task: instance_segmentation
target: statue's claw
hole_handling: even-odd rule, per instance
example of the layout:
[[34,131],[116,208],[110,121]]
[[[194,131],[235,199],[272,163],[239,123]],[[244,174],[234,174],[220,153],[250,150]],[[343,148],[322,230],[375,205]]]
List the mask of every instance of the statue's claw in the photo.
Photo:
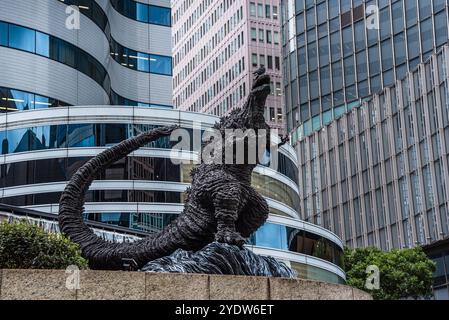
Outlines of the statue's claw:
[[243,237],[237,232],[229,230],[221,230],[216,233],[215,238],[217,242],[229,244],[238,246],[242,248],[245,243],[246,243],[246,239]]

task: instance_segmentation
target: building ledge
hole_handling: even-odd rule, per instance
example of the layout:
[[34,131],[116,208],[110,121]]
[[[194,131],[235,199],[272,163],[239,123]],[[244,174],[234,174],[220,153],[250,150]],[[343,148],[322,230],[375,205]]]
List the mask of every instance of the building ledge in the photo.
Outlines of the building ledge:
[[0,273],[0,300],[372,300],[371,296],[367,293],[352,287],[307,280],[241,276],[206,275],[186,274],[107,271],[96,271],[88,270],[79,272],[60,270],[22,270],[2,269]]

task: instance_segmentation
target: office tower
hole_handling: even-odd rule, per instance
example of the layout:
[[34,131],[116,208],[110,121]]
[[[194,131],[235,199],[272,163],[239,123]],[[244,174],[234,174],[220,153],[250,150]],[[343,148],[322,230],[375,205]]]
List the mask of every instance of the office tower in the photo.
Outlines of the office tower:
[[300,185],[302,185],[301,204],[304,218],[332,230],[342,237],[347,245],[354,247],[376,246],[385,250],[429,244],[449,236],[448,186],[449,106],[449,47],[445,46],[414,71],[370,99],[299,142],[297,149],[300,156]]
[[419,1],[415,0],[383,1],[341,0],[318,1],[297,0],[282,0],[283,52],[284,77],[288,130],[292,135],[293,143],[308,135],[352,108],[361,104],[363,99],[381,91],[385,87],[394,85],[396,80],[400,80],[448,41],[448,0]]
[[448,295],[447,288],[441,283],[442,258],[444,251],[444,238],[448,236],[447,186],[446,115],[448,97],[447,80],[447,51],[449,20],[448,0],[417,1],[413,0],[376,1],[348,0],[311,1],[303,0],[282,0],[284,86],[287,114],[287,127],[300,158],[301,211],[303,217],[337,233],[351,247],[375,246],[386,250],[423,245],[437,264],[435,297],[440,298]]
[[272,126],[283,130],[283,119],[284,107],[282,95],[281,78],[280,15],[279,0],[241,1],[230,0],[224,1],[173,1],[173,42],[174,76],[173,82],[174,94],[174,106],[178,109],[205,113],[221,116],[242,105],[252,86],[253,73],[263,65],[272,79],[272,92],[267,102],[266,117]]

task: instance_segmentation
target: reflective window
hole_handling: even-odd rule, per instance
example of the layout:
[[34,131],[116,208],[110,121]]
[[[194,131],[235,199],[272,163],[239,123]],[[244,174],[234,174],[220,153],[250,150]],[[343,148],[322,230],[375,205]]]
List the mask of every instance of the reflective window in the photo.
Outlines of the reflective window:
[[356,23],[354,27],[355,47],[356,51],[359,51],[365,48],[365,23],[364,21],[360,21]]
[[253,245],[295,252],[319,258],[327,261],[341,267],[343,264],[343,253],[340,247],[326,238],[306,231],[278,224],[267,223],[251,236],[249,241]]
[[[178,192],[157,191],[147,190],[149,191],[129,190],[98,190],[94,191],[88,191],[86,194],[86,202],[126,202],[169,203],[182,203],[182,195]],[[58,192],[59,193],[50,193],[32,194],[24,196],[17,196],[4,198],[0,199],[2,203],[15,206],[24,206],[58,204],[62,193]]]
[[8,88],[0,87],[0,112],[10,112],[22,110],[42,109],[43,108],[63,106],[67,106],[70,104],[55,99],[39,95],[36,94]]
[[299,196],[294,190],[287,185],[279,181],[268,176],[257,174],[259,173],[253,173],[252,180],[253,187],[260,193],[265,196],[271,199],[276,200],[290,207],[299,212],[300,209]]
[[[5,45],[18,49],[27,51],[44,56],[74,68],[95,80],[109,95],[111,100],[111,104],[120,105],[126,105],[150,107],[165,107],[172,108],[172,106],[156,105],[129,100],[116,94],[111,88],[109,75],[101,63],[88,53],[77,47],[63,40],[47,34],[4,22],[0,22],[0,39],[4,39]],[[172,58],[168,57],[137,52],[126,48],[118,44],[111,37],[111,54],[115,60],[127,67],[144,72],[149,72],[171,76],[172,74]],[[44,103],[39,106],[44,106],[45,104],[53,105],[53,102],[39,101]],[[9,38],[8,42],[5,41]]]
[[131,0],[111,0],[113,7],[120,13],[128,18],[142,22],[166,26],[171,26],[171,9],[165,7],[150,5],[145,4]]
[[3,146],[7,147],[8,153],[13,153],[24,152],[32,150],[42,150],[56,147],[59,145],[63,145],[65,140],[65,126],[60,126],[50,127],[46,127],[26,128],[7,131],[6,134],[7,140],[3,141]]
[[31,52],[35,52],[35,31],[27,28],[15,25],[9,24],[9,45],[10,47]]
[[110,95],[111,103],[112,105],[131,106],[145,107],[156,108],[164,108],[173,109],[173,105],[168,105],[154,104],[144,103],[125,98],[119,95],[112,90],[111,91],[111,97]]
[[414,26],[408,30],[408,43],[409,57],[410,59],[419,56],[420,52],[419,43],[419,33],[418,26]]
[[436,42],[437,46],[443,45],[443,44],[447,42],[448,38],[448,30],[447,25],[448,23],[446,13],[443,11],[435,16],[435,30]]
[[137,21],[144,22],[148,22],[149,20],[149,9],[147,5],[139,2],[136,2],[135,5],[136,5],[135,18]]
[[110,34],[110,30],[108,18],[103,10],[100,6],[95,0],[58,0],[61,2],[69,6],[74,5],[80,7],[80,12],[86,16],[94,22],[100,29],[104,31],[107,38],[110,39],[111,35]]
[[394,34],[395,34],[404,30],[404,20],[403,9],[403,5],[401,1],[392,4],[392,10],[393,26],[393,30]]
[[353,32],[352,27],[348,27],[344,29],[343,30],[343,45],[344,55],[345,57],[353,53]]
[[107,93],[110,93],[110,85],[109,76],[105,68],[94,58],[86,52],[71,44],[61,39],[38,32],[34,30],[12,24],[9,24],[9,46],[17,49],[29,51],[29,52],[46,56],[51,59],[65,64],[80,71],[93,79],[104,88]]
[[254,2],[251,2],[250,5],[250,15],[253,17],[257,16],[256,15],[256,6]]
[[[420,30],[422,42],[422,51],[425,53],[432,50],[433,48],[434,37],[433,32],[432,19],[428,19],[422,22],[421,23],[421,30]],[[430,9],[430,3],[428,3],[429,7]]]
[[255,245],[263,247],[274,248],[284,250],[289,250],[288,245],[287,234],[285,231],[285,226],[269,223],[264,224],[255,234],[253,238],[253,241]]
[[43,56],[48,57],[50,57],[50,36],[46,34],[40,32],[36,32],[36,53]]
[[381,43],[382,63],[382,67],[383,71],[385,71],[392,68],[394,65],[392,49],[392,44],[390,39],[386,40]]
[[8,26],[6,23],[2,22],[0,22],[0,45],[7,46],[8,44]]
[[126,48],[117,43],[114,39],[111,39],[111,54],[112,58],[123,66],[135,70],[139,71],[172,76],[172,58],[167,56],[155,55],[139,52]]
[[153,6],[149,5],[149,23],[167,26],[171,26],[171,10],[172,9],[163,7]]
[[394,37],[394,47],[396,64],[399,65],[407,61],[406,52],[405,37],[404,33],[400,33]]
[[153,73],[165,75],[172,75],[172,58],[170,57],[166,57],[158,55],[150,55],[150,72]]

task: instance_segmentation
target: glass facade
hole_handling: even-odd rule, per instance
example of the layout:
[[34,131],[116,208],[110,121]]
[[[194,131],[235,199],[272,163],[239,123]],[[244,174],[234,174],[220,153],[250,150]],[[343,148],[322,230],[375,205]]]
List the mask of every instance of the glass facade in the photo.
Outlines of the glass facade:
[[[1,175],[0,180],[1,188],[68,181],[78,168],[85,164],[91,157],[74,157],[72,158],[56,158],[40,160],[34,160],[12,163],[0,166]],[[187,165],[174,165],[170,159],[164,158],[128,157],[114,164],[110,169],[100,172],[96,180],[101,181],[113,180],[162,181],[189,183],[190,179],[185,178],[190,172],[191,166]]]
[[[111,3],[114,9],[121,14],[131,19],[145,23],[171,27],[171,8],[166,7],[151,5],[131,0],[111,0]],[[103,31],[107,31],[110,34],[109,22],[107,16],[99,4],[94,0],[56,0],[68,5],[74,5],[79,7],[82,13],[95,22]]]
[[303,230],[279,224],[267,223],[256,232],[256,233],[251,236],[250,241],[251,245],[256,245],[262,247],[272,248],[300,253],[328,261],[343,268],[343,252],[342,248],[326,238]]
[[342,113],[362,104],[363,100],[402,79],[420,63],[424,61],[439,48],[448,42],[448,4],[446,0],[419,1],[415,0],[375,1],[349,0],[344,1],[332,0],[328,1],[284,0],[282,4],[283,32],[284,81],[286,97],[288,131],[293,133],[293,140],[296,141],[327,124]]
[[8,37],[5,42],[4,46],[29,52],[35,54],[41,55],[64,64],[78,70],[91,78],[101,86],[108,93],[111,91],[109,75],[101,63],[89,54],[77,47],[65,41],[38,31],[2,21],[0,21],[0,25],[4,28],[9,30]]
[[[34,160],[0,165],[0,188],[7,188],[50,183],[62,183],[69,180],[76,170],[88,161],[90,157],[75,157],[73,158],[56,158],[41,160]],[[161,181],[191,183],[190,171],[193,166],[174,164],[170,159],[162,158],[128,157],[116,163],[109,169],[99,173],[96,181],[125,181],[129,180],[140,181]],[[279,202],[291,208],[295,211],[299,211],[299,200],[297,192],[287,185],[271,177],[253,173],[253,184],[256,190],[266,197]],[[130,194],[123,185],[122,190],[109,191],[109,201],[124,202],[131,202],[140,197]],[[21,206],[54,203],[47,199],[40,203],[35,203],[29,195],[16,197],[15,199],[3,198],[3,203]],[[106,201],[97,194],[88,197],[92,203]],[[56,199],[56,204],[61,194],[50,195],[48,199]],[[172,202],[180,203],[181,199],[178,194],[178,200]],[[159,144],[152,147],[158,148]],[[79,144],[73,147],[81,147]]]
[[[7,41],[5,41],[5,46],[41,55],[65,64],[82,72],[93,79],[98,83],[103,86],[106,92],[110,92],[110,81],[106,69],[93,57],[79,48],[65,41],[41,32],[20,26],[0,21],[1,26],[9,29]],[[115,61],[126,67],[139,71],[170,76],[172,75],[172,57],[142,53],[123,47],[111,38],[111,55]]]
[[[141,132],[154,129],[159,126],[151,125],[146,125],[107,123],[95,124],[89,123],[87,124],[73,124],[69,125],[65,124],[15,129],[4,130],[0,130],[0,140],[2,143],[2,149],[1,154],[5,155],[7,154],[63,148],[92,147],[109,147],[119,142],[134,136]],[[278,165],[277,169],[279,173],[284,175],[293,181],[297,181],[298,174],[298,170],[295,164],[289,157],[282,153],[278,153]],[[165,149],[171,149],[177,142],[170,141],[168,136],[150,144],[146,147]],[[187,129],[193,135],[193,130]],[[21,100],[15,103],[22,103]],[[193,142],[189,145],[193,146]]]
[[376,246],[385,250],[429,244],[449,236],[449,198],[447,181],[449,181],[449,46],[444,46],[424,63],[419,65],[401,81],[396,82],[395,86],[388,87],[358,108],[354,108],[318,131],[300,140],[297,146],[300,159],[301,211],[304,219],[330,229],[343,238],[348,246],[355,247]]
[[293,262],[289,265],[297,272],[299,278],[309,279],[311,280],[322,281],[332,283],[342,284],[346,284],[346,281],[341,277],[332,272],[321,268],[306,264]]
[[[112,104],[148,107],[165,107],[172,108],[172,106],[166,105],[144,103],[125,98],[116,93],[111,87],[111,81],[107,70],[100,62],[88,53],[74,45],[56,37],[28,28],[23,27],[15,24],[0,21],[0,46],[3,46],[36,54],[57,61],[77,70],[88,76],[100,85],[108,95]],[[129,49],[118,44],[109,34],[110,50],[111,57],[121,65],[128,68],[142,72],[168,76],[172,76],[172,57],[144,53]],[[9,109],[3,109],[5,112]]]
[[[164,56],[139,52],[125,47],[121,45],[112,37],[108,17],[101,7],[97,4],[95,0],[58,0],[67,5],[74,5],[79,6],[81,12],[94,22],[105,34],[110,44],[110,49],[111,57],[123,66],[142,72],[172,76],[172,60],[171,56]],[[111,2],[114,8],[119,12],[129,18],[142,22],[170,27],[171,25],[171,9],[164,7],[145,4],[130,0],[113,0]],[[143,106],[138,103],[130,103],[130,105],[139,106]]]
[[123,15],[131,19],[141,22],[171,27],[171,12],[170,8],[146,4],[139,2],[131,0],[111,0],[111,3],[116,10]]
[[39,109],[63,106],[68,106],[70,105],[62,101],[37,94],[9,88],[0,87],[0,113],[18,111]]
[[127,67],[134,70],[150,73],[171,76],[172,74],[172,57],[144,53],[140,52],[130,49],[124,47],[119,44],[113,39],[111,39],[111,57],[123,66]]

